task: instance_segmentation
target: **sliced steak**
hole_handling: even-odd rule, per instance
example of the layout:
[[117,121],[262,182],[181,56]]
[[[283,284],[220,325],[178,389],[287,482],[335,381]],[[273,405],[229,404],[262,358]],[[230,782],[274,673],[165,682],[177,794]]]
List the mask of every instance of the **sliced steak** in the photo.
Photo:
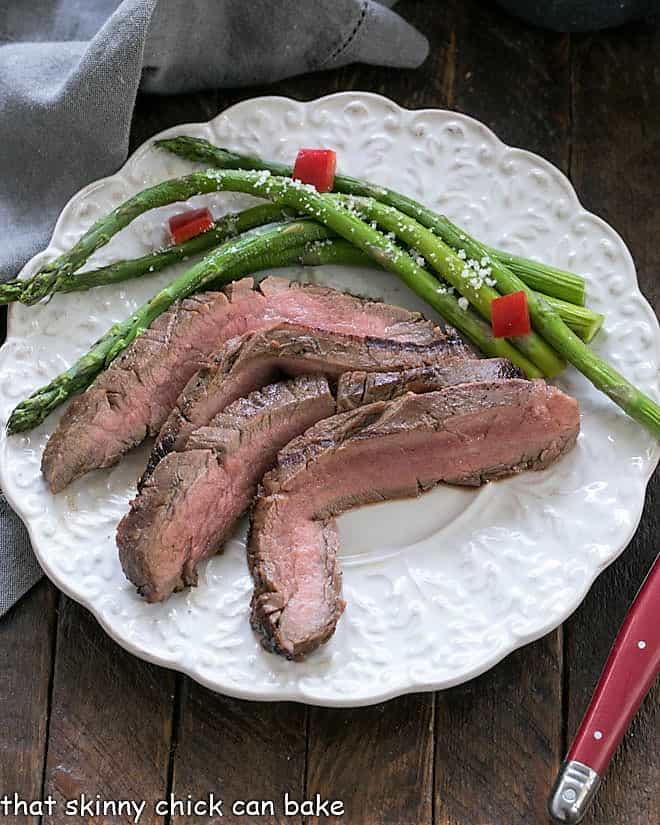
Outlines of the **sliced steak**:
[[209,292],[178,302],[165,312],[104,371],[85,392],[72,401],[47,445],[42,459],[42,471],[52,491],[58,492],[75,479],[91,470],[115,464],[123,454],[149,436],[157,434],[186,383],[226,341],[239,335],[286,321],[320,329],[330,329],[360,337],[375,336],[424,345],[442,340],[459,348],[461,343],[418,315],[397,307],[357,298],[325,287],[295,284],[279,278],[266,278],[256,290],[251,279],[247,278],[233,284],[223,293]]
[[252,607],[252,622],[267,648],[297,660],[329,639],[341,613],[335,515],[355,506],[400,497],[414,496],[440,482],[475,485],[528,469],[544,469],[574,444],[579,428],[578,403],[557,389],[539,381],[532,382],[514,379],[461,385],[422,395],[408,394],[389,402],[378,402],[323,420],[281,450],[276,467],[266,475],[252,517],[248,554],[255,585]]
[[452,385],[482,381],[492,381],[511,378],[523,378],[523,372],[506,359],[500,358],[481,359],[459,358],[451,358],[437,364],[389,372],[371,372],[359,371],[343,373],[339,379],[337,391],[337,406],[338,412],[350,410],[373,402],[390,400],[407,392],[424,393],[441,389]]
[[217,552],[238,518],[249,507],[264,472],[274,463],[278,450],[317,421],[334,414],[335,402],[324,377],[301,376],[291,381],[270,385],[233,403],[207,426],[191,434],[186,451],[168,454],[131,504],[129,513],[120,522],[116,533],[120,559],[125,574],[147,600],[153,602],[165,599],[175,590],[196,583],[196,566],[200,560]]
[[[369,336],[360,337],[343,332],[315,329],[293,324],[283,323],[265,330],[250,333],[228,343],[218,354],[211,364],[204,367],[192,377],[182,392],[159,434],[140,485],[144,483],[160,460],[172,450],[182,450],[189,434],[197,428],[206,424],[232,401],[284,375],[319,374],[335,379],[348,370],[360,370],[364,372],[401,370],[408,368],[414,371],[440,366],[450,360],[454,368],[464,360],[456,357],[455,346],[444,339],[421,343]],[[495,369],[487,374],[494,375]]]

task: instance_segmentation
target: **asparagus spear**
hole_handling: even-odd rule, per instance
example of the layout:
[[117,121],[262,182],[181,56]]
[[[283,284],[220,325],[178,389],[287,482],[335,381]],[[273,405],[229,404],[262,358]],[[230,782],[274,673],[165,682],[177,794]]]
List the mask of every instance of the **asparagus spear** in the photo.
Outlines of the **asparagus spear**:
[[[546,371],[535,366],[506,340],[494,338],[486,324],[475,330],[475,320],[438,284],[437,280],[414,262],[412,258],[377,231],[325,196],[320,194],[312,187],[291,179],[273,176],[267,171],[222,170],[210,169],[160,183],[135,195],[96,223],[83,235],[72,249],[50,264],[46,279],[50,290],[53,286],[52,278],[71,277],[72,270],[81,266],[89,255],[144,211],[198,194],[216,191],[238,191],[268,199],[282,207],[291,207],[316,219],[377,259],[382,266],[394,272],[448,321],[461,331],[488,355],[506,357],[521,368],[529,377],[541,377]],[[554,363],[547,363],[547,373],[553,372]],[[57,275],[60,271],[69,272],[66,276]]]
[[[297,248],[284,252],[281,257],[274,256],[270,265],[274,267],[298,264],[309,266],[336,264],[358,267],[377,267],[376,261],[346,241],[338,239],[313,242],[304,247]],[[553,307],[568,326],[583,340],[588,343],[592,340],[600,329],[604,320],[604,315],[596,313],[585,307],[577,306],[546,295],[540,296]]]
[[377,262],[347,241],[340,239],[330,239],[310,242],[284,251],[270,257],[270,267],[285,267],[294,265],[311,266],[334,265],[361,267],[373,267],[378,268]]
[[[532,289],[568,303],[578,306],[584,306],[586,287],[584,279],[572,273],[489,246],[484,245],[488,254],[507,266],[523,281]],[[551,283],[552,291],[548,294],[547,289]]]
[[[499,355],[506,339],[487,338],[488,327],[483,322],[479,335],[473,336],[477,317],[459,307],[446,295],[439,293],[436,279],[416,264],[412,258],[377,231],[312,187],[290,179],[275,177],[263,171],[208,170],[157,185],[135,196],[93,227],[76,245],[73,260],[79,259],[90,245],[104,243],[142,211],[190,196],[196,186],[198,193],[225,190],[242,192],[266,198],[280,205],[292,207],[313,217],[372,256],[385,268],[396,273],[404,282],[488,354]],[[588,349],[584,344],[563,322],[554,309],[529,289],[510,269],[494,258],[492,268],[493,276],[500,290],[505,293],[524,289],[527,294],[531,317],[536,328],[557,353],[563,356],[632,417],[647,427],[655,436],[660,437],[660,407],[633,386],[622,376]],[[485,248],[452,225],[446,218],[441,218],[451,246],[463,247],[469,256],[478,260],[487,255]],[[59,259],[64,267],[71,265],[71,252]],[[535,375],[534,365],[531,370],[523,368],[527,374]],[[518,365],[523,355],[518,353]]]
[[[135,259],[121,260],[97,269],[77,272],[68,278],[60,280],[58,287],[61,292],[83,291],[99,286],[117,283],[157,272],[171,264],[194,256],[214,247],[227,238],[260,226],[296,216],[293,211],[270,203],[264,203],[240,212],[226,215],[215,222],[214,228],[184,243],[170,246]],[[564,321],[585,341],[590,342],[602,326],[604,316],[582,307],[545,295],[545,299],[554,306]],[[374,262],[366,254],[347,244],[334,244],[328,246],[321,257],[323,263],[333,263],[358,266],[375,266]],[[17,279],[0,284],[0,305],[23,301],[23,294],[32,279]],[[285,256],[287,262],[280,265],[285,266],[297,260],[295,256],[290,259]]]
[[168,180],[144,190],[126,201],[108,215],[101,218],[88,230],[70,250],[47,264],[30,280],[22,295],[23,303],[34,304],[51,293],[65,290],[67,283],[76,271],[81,268],[94,251],[106,244],[117,233],[139,215],[153,208],[188,199],[196,195],[219,190],[218,181],[211,178],[204,172],[191,174],[185,177]]
[[[212,229],[184,243],[170,246],[135,259],[121,260],[97,269],[77,272],[56,284],[60,292],[84,291],[99,286],[117,283],[157,272],[171,264],[194,256],[214,247],[227,238],[260,226],[296,216],[293,211],[270,203],[264,203],[240,212],[226,215],[217,220]],[[602,325],[604,316],[585,308],[548,296],[544,296],[557,310],[564,321],[585,341],[591,341]],[[321,262],[360,266],[375,266],[373,260],[356,248],[346,244],[332,244],[325,248]],[[0,284],[0,305],[23,301],[24,293],[32,279],[17,279]],[[297,258],[284,256],[282,266],[295,262]]]
[[24,286],[23,282],[17,279],[0,284],[0,305],[8,304],[16,301],[20,301]]
[[206,286],[212,281],[225,283],[270,265],[270,258],[275,259],[282,251],[309,241],[325,239],[331,234],[326,228],[312,221],[302,220],[276,227],[260,234],[227,242],[177,278],[140,307],[127,319],[112,326],[91,348],[68,369],[20,403],[11,414],[7,427],[10,434],[28,430],[39,424],[57,407],[74,394],[87,388],[99,373],[176,300],[186,297]]
[[[577,275],[499,250],[488,247],[488,254],[503,261],[530,287],[545,294],[579,305],[584,305],[585,295],[585,281]],[[236,153],[213,145],[206,140],[184,136],[157,140],[156,145],[189,160],[207,163],[218,168],[264,170],[279,176],[292,176],[292,166]],[[398,209],[431,230],[448,243],[440,216],[428,208],[401,193],[348,176],[338,175],[335,179],[334,190],[340,193],[372,197]]]
[[[213,228],[183,243],[170,246],[135,259],[119,261],[97,269],[74,273],[51,282],[50,293],[61,292],[84,291],[98,286],[121,282],[158,271],[170,264],[192,257],[212,248],[229,238],[265,224],[272,223],[295,217],[295,213],[270,203],[264,203],[240,212],[226,215],[215,222]],[[17,279],[0,285],[0,305],[18,301],[25,303],[33,303],[34,290],[43,291],[36,283],[36,279],[43,279],[43,271],[30,279]]]
[[[284,178],[272,177],[263,171],[254,173],[229,170],[216,170],[215,175],[223,176],[222,187],[231,188],[268,198],[274,202],[293,207],[312,216],[378,260],[384,268],[391,270],[433,306],[451,323],[470,337],[462,318],[452,303],[443,301],[433,284],[437,282],[408,255],[377,231],[309,186]],[[523,289],[526,293],[532,322],[536,330],[556,352],[572,364],[599,389],[633,418],[648,428],[655,436],[660,438],[660,406],[635,387],[613,368],[595,354],[570,330],[551,306],[531,290],[510,269],[495,258],[492,262],[492,275],[500,292],[509,293]],[[435,216],[435,226],[442,228],[442,237],[449,246],[464,249],[469,258],[480,260],[488,255],[487,250],[443,216]],[[487,354],[495,354],[495,347],[490,345]],[[258,179],[244,176],[257,175]],[[501,342],[505,339],[492,339]]]
[[603,314],[597,313],[586,307],[573,304],[554,297],[538,293],[540,297],[553,308],[568,327],[586,343],[590,343],[594,338],[601,328],[605,318]]
[[[343,240],[330,241],[331,231],[311,220],[299,220],[273,229],[260,234],[226,243],[182,275],[141,306],[127,319],[114,325],[80,358],[67,370],[19,404],[11,414],[7,427],[9,435],[36,427],[57,407],[73,395],[87,388],[98,374],[105,368],[145,329],[176,300],[181,299],[202,288],[221,285],[252,272],[294,264],[313,265],[326,264],[377,265],[376,261]],[[498,352],[501,341],[492,338],[491,329],[476,316],[459,308],[455,298],[447,297],[455,306],[455,314],[463,320],[463,329],[480,348],[487,352],[492,342]],[[535,366],[528,364],[531,373]]]
[[[587,347],[585,343],[565,324],[555,308],[538,293],[533,292],[510,269],[495,258],[491,264],[492,275],[500,291],[505,294],[522,290],[526,291],[531,321],[536,329],[551,346],[615,403],[634,419],[646,427],[656,438],[660,438],[660,406],[633,385],[621,374]],[[443,217],[445,236],[449,238],[451,247],[464,249],[468,258],[478,260],[489,256],[486,248]],[[380,255],[367,246],[365,250],[379,259]],[[395,255],[391,262],[393,266],[400,262]],[[337,234],[344,234],[336,224]]]
[[[526,291],[530,317],[535,329],[561,354],[600,390],[634,419],[645,426],[655,437],[660,438],[660,406],[634,386],[627,379],[588,348],[585,344],[562,320],[555,308],[539,294],[532,291],[506,266],[494,258],[492,266],[492,273],[500,292],[504,294],[522,290]],[[450,222],[447,218],[443,218],[445,233],[471,257],[479,258],[487,253],[485,247]]]
[[[415,250],[426,262],[470,302],[481,316],[490,321],[492,300],[501,296],[487,283],[490,279],[489,257],[474,261],[463,260],[435,234],[415,220],[396,209],[372,198],[338,195],[330,195],[338,202],[395,235]],[[566,363],[556,355],[540,336],[533,332],[528,335],[514,339],[512,343],[548,377],[554,377],[564,369]]]

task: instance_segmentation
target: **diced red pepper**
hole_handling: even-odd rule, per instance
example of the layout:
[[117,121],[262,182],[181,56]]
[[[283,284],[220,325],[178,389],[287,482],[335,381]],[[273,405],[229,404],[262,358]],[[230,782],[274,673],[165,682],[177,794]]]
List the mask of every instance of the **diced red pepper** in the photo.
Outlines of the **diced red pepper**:
[[531,327],[526,292],[521,290],[492,300],[491,305],[491,320],[493,333],[496,338],[521,336],[531,333]]
[[169,228],[171,237],[174,244],[180,244],[212,228],[214,222],[212,214],[208,208],[200,208],[180,213],[173,216],[169,219]]
[[329,192],[333,189],[336,167],[336,151],[327,149],[300,149],[297,155],[293,171],[293,178],[314,186],[318,192]]

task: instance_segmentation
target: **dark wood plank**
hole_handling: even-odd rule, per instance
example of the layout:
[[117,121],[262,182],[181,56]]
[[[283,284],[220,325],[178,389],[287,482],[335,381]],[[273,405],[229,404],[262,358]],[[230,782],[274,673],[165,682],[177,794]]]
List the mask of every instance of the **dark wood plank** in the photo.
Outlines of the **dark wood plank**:
[[[637,535],[622,557],[600,576],[581,607],[566,625],[566,650],[568,734],[571,738],[581,719],[621,622],[657,551],[657,528],[651,528],[660,507],[659,485],[655,483],[647,497],[646,516]],[[597,825],[604,822],[614,825],[650,825],[660,807],[660,685],[656,684],[647,697],[617,753],[591,810],[584,819],[585,825]]]
[[132,152],[153,135],[172,126],[193,122],[202,122],[211,119],[224,107],[219,104],[219,94],[213,90],[202,93],[174,95],[164,97],[157,95],[138,94],[131,128],[129,152]]
[[[217,695],[185,678],[181,695],[179,723],[177,727],[172,791],[178,799],[189,793],[194,799],[208,800],[211,793],[224,800],[222,823],[237,825],[252,821],[265,825],[290,825],[301,821],[300,817],[284,816],[283,799],[286,792],[294,800],[301,800],[304,786],[306,740],[306,710],[303,706],[286,703],[251,703]],[[241,813],[250,811],[246,804],[251,801],[269,801],[273,803],[273,812],[259,808],[259,816],[247,817]],[[216,818],[204,812],[194,822],[217,822]],[[191,821],[189,817],[179,814],[171,821],[183,823]],[[246,803],[245,807],[231,811],[237,801]]]
[[[44,580],[31,590],[0,622],[0,795],[16,793],[21,800],[39,800],[41,795],[46,747],[50,684],[53,659],[53,646],[55,631],[57,590]],[[39,817],[22,815],[10,820],[17,825],[37,824]]]
[[435,822],[439,825],[463,825],[474,821],[497,825],[525,825],[544,821],[546,797],[559,765],[562,722],[561,717],[561,634],[554,632],[534,644],[517,651],[478,679],[438,695],[436,718],[436,790]]
[[[656,68],[657,51],[660,46],[660,30],[639,24],[597,35],[573,38],[573,132],[572,176],[584,204],[611,222],[627,241],[637,265],[640,283],[656,311],[660,310],[659,251],[657,240],[660,213],[657,192],[660,187],[660,171],[657,160],[660,143],[660,80]],[[567,735],[572,736],[581,718],[615,635],[628,607],[658,551],[660,524],[660,474],[656,473],[648,491],[644,515],[638,532],[619,560],[600,576],[582,606],[566,625],[566,661],[568,717]],[[624,822],[628,825],[648,825],[660,809],[659,691],[656,684],[627,735],[585,823]]]
[[[141,825],[153,825],[164,820],[154,813],[155,802],[166,795],[173,702],[174,676],[172,672],[147,664],[122,649],[111,640],[87,611],[73,601],[62,596],[59,616],[57,653],[52,693],[50,727],[44,793],[52,795],[58,802],[56,814],[43,820],[48,823],[74,823],[95,821],[86,816],[65,816],[66,801],[78,799],[82,793],[93,800],[98,792],[104,800],[146,800],[148,805],[140,821]],[[108,815],[96,820],[105,823],[122,823],[128,821],[126,817]]]
[[457,34],[454,107],[477,118],[489,126],[506,143],[539,153],[565,171],[568,167],[569,91],[569,36],[532,28],[499,10],[496,6],[473,0],[466,2],[453,0],[452,13],[460,22]]
[[[476,681],[438,695],[436,714],[435,821],[439,825],[462,825],[467,822],[520,823],[543,822],[546,798],[562,756],[562,634],[560,629],[517,652]],[[567,171],[569,155],[567,132],[569,117],[569,50],[567,37],[534,30],[497,10],[492,4],[455,1],[449,10],[456,27],[455,107],[489,125],[505,142],[536,151]]]
[[307,797],[311,798],[318,793],[324,799],[340,800],[344,806],[344,817],[310,818],[308,823],[359,823],[363,825],[424,825],[432,822],[433,748],[434,706],[431,694],[411,694],[386,703],[365,708],[348,710],[311,708],[308,762]]

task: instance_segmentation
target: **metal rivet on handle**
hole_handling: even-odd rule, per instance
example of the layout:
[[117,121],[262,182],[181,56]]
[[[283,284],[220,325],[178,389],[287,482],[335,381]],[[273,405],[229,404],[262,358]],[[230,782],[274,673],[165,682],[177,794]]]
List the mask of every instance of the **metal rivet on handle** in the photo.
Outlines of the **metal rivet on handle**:
[[575,760],[564,762],[548,804],[549,813],[557,822],[575,825],[581,821],[600,784],[600,778],[597,773],[587,766]]

